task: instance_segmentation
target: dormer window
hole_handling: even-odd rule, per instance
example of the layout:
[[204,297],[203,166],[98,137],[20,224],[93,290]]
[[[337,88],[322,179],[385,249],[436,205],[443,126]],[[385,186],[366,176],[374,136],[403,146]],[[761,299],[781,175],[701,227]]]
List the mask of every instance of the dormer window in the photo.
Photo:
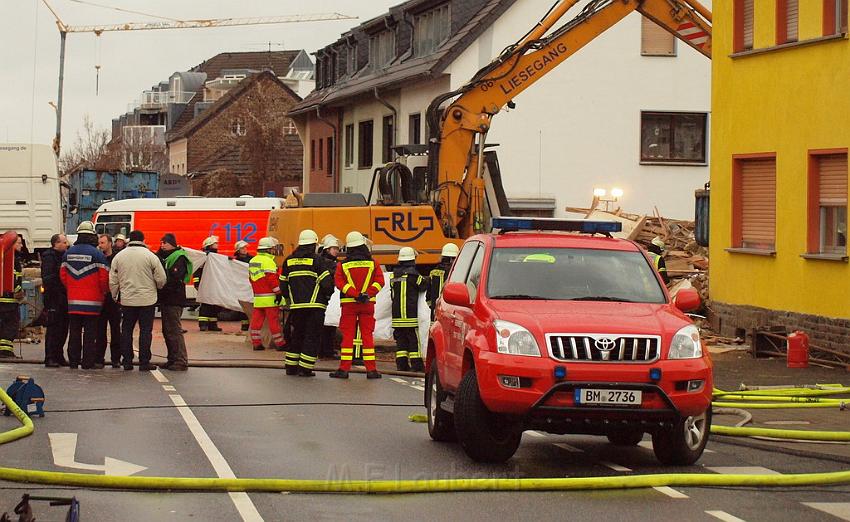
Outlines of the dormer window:
[[419,57],[429,55],[438,49],[449,38],[451,31],[450,3],[446,3],[441,5],[415,17],[414,40],[413,44],[415,56]]
[[244,117],[236,117],[231,120],[230,130],[232,136],[237,137],[241,137],[247,135],[247,130]]
[[372,69],[376,69],[384,67],[390,63],[395,57],[395,36],[394,32],[388,31],[383,31],[370,38],[369,62]]

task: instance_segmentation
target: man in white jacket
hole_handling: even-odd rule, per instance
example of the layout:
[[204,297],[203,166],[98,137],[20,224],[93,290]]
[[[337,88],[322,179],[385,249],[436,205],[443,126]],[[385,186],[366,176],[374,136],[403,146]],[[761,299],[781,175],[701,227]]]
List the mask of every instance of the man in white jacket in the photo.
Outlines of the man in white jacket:
[[132,370],[134,357],[133,348],[133,332],[137,322],[139,325],[139,371],[154,371],[158,367],[150,363],[151,353],[152,330],[157,299],[157,290],[162,288],[166,282],[166,274],[160,260],[144,243],[144,234],[136,229],[130,233],[128,246],[117,254],[112,262],[109,277],[109,285],[113,299],[122,306],[122,337],[121,341],[123,370]]

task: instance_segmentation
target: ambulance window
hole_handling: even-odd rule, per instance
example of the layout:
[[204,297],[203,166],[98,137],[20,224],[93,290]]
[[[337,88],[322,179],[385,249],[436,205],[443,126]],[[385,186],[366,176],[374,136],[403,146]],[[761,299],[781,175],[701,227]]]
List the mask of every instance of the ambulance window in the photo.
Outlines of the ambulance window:
[[475,256],[476,251],[481,243],[475,242],[467,242],[462,248],[454,264],[450,275],[448,281],[453,282],[460,282],[465,283],[469,272],[470,266]]
[[131,216],[128,214],[109,214],[97,216],[96,231],[99,234],[106,234],[113,237],[119,233],[125,236],[129,235]]

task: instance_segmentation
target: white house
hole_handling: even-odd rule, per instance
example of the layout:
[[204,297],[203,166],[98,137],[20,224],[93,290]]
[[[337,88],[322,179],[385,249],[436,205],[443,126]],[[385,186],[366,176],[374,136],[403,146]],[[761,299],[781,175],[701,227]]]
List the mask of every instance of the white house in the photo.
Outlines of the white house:
[[[494,118],[487,142],[496,143],[505,191],[514,206],[562,215],[566,207],[589,205],[595,189],[620,189],[623,195],[613,205],[630,212],[651,214],[655,208],[666,217],[692,218],[695,190],[708,181],[708,126],[710,122],[710,61],[637,13],[632,13],[518,96],[515,109],[505,109]],[[508,45],[517,41],[546,13],[551,0],[410,0],[355,28],[316,53],[316,90],[290,111],[304,143],[305,191],[369,193],[374,169],[392,159],[391,145],[427,142],[425,110],[435,96],[461,86]],[[566,23],[585,3],[581,3],[562,19]]]

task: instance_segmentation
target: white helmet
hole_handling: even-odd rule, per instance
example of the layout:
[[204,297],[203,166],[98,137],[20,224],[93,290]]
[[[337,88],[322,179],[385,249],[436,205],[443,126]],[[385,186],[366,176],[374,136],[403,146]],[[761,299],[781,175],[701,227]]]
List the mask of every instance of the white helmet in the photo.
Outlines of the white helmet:
[[276,246],[276,242],[274,238],[270,237],[264,237],[259,240],[258,245],[258,250],[268,250],[273,248]]
[[113,239],[115,241],[120,241],[118,240],[125,241],[126,243],[127,239],[126,236],[124,234],[118,233],[120,234],[115,235]]
[[94,224],[90,221],[82,221],[78,226],[76,230],[76,234],[95,234],[95,229]]
[[651,243],[657,247],[663,249],[665,248],[665,244],[663,240],[660,236],[656,236],[652,239]]
[[398,259],[399,262],[406,261],[411,261],[416,259],[416,251],[411,247],[402,247],[399,252]]
[[237,251],[241,249],[249,246],[249,244],[245,241],[240,240],[236,242],[234,246],[234,250]]
[[361,233],[356,231],[352,231],[347,234],[346,239],[346,248],[350,248],[365,245],[366,241],[365,237]]
[[339,240],[331,234],[328,234],[322,238],[322,249],[326,249],[334,247],[339,248],[340,246]]
[[452,243],[448,243],[443,246],[441,253],[441,257],[451,257],[453,258],[458,256],[459,250],[456,244]]
[[310,229],[306,229],[300,232],[298,243],[299,246],[312,245],[318,243],[318,237],[315,231]]
[[202,246],[204,248],[209,247],[219,242],[219,240],[218,236],[213,235],[208,237],[203,241]]

